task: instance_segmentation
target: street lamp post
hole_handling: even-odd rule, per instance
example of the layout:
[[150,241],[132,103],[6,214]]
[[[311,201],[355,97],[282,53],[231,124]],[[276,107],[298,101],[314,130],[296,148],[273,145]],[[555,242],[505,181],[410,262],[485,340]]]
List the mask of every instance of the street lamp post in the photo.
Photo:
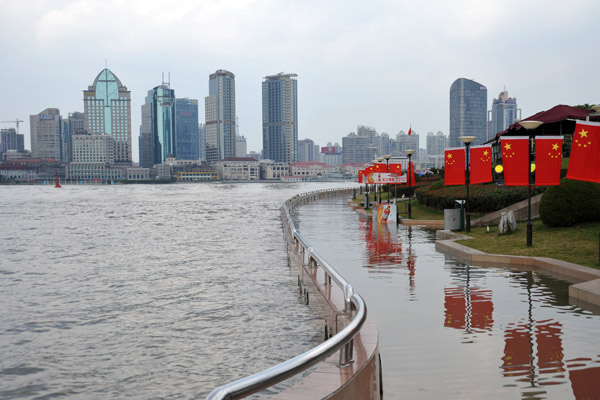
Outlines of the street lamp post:
[[408,218],[411,219],[411,175],[413,175],[411,169],[411,160],[412,154],[416,151],[412,149],[408,149],[403,151],[408,155],[407,182],[408,184]]
[[532,181],[533,179],[532,173],[533,155],[532,151],[533,143],[533,131],[539,127],[543,123],[539,121],[521,121],[518,123],[527,130],[528,134],[528,153],[529,158],[528,167],[529,169],[528,174],[528,211],[527,234],[527,247],[532,247],[532,235],[531,210]]
[[[379,204],[383,203],[382,202],[382,184],[380,181],[379,186]],[[379,158],[378,157],[377,162],[382,163],[384,159],[383,158]]]
[[465,209],[466,217],[466,232],[469,233],[471,229],[470,223],[469,202],[470,173],[470,168],[469,155],[470,157],[469,147],[472,141],[477,138],[474,136],[462,136],[458,138],[465,143],[466,149],[466,178],[465,183],[466,181],[467,196]]
[[[389,178],[389,161],[391,157],[391,155],[385,155],[384,158],[386,161],[386,171]],[[388,199],[387,203],[390,204],[390,199],[391,195],[390,190],[390,182],[388,182]]]

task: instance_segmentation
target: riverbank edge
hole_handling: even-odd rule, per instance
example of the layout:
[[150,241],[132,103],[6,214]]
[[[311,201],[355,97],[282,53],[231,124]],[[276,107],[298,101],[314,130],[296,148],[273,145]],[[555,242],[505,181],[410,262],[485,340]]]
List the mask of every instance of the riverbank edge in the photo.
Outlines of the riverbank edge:
[[[367,317],[359,333],[355,336],[352,356],[353,362],[347,367],[339,367],[339,351],[318,364],[315,369],[297,384],[273,397],[278,400],[323,399],[369,399],[380,400],[383,389],[381,383],[381,364],[379,352],[379,335],[375,323]],[[286,240],[289,265],[297,271],[300,291],[305,293],[305,301],[315,313],[316,317],[325,321],[325,329],[331,329],[330,336],[335,334],[351,321],[344,312],[344,291],[336,285],[318,281],[318,266],[310,262],[306,263],[284,225],[284,236]],[[295,197],[290,207],[290,214],[300,205],[326,197],[343,195],[353,189],[339,189],[330,191],[305,193]]]
[[472,239],[472,237],[456,233],[449,230],[436,230],[436,250],[452,255],[467,263],[478,266],[501,265],[519,269],[543,270],[558,275],[568,281],[574,283],[569,286],[569,296],[572,303],[585,307],[597,309],[600,307],[600,270],[595,269],[564,261],[543,257],[518,256],[486,253],[454,242],[458,240]]

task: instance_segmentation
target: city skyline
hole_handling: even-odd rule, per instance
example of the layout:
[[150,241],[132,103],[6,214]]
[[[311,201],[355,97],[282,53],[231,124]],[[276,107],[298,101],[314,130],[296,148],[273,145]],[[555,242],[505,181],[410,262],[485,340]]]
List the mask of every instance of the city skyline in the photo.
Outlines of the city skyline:
[[[488,88],[488,106],[505,85],[518,100],[523,118],[558,104],[598,103],[598,84],[589,78],[591,65],[596,65],[600,56],[593,52],[593,18],[600,10],[600,4],[592,1],[574,1],[567,11],[560,2],[546,2],[543,8],[526,2],[490,3],[463,1],[453,4],[438,1],[427,7],[405,2],[348,3],[341,8],[334,4],[257,1],[206,3],[182,2],[166,7],[167,2],[62,1],[52,3],[31,1],[26,10],[19,2],[7,1],[0,6],[0,39],[8,61],[0,66],[5,91],[12,95],[2,98],[0,121],[23,120],[18,133],[25,134],[26,148],[30,148],[29,116],[47,108],[58,108],[63,116],[82,110],[81,89],[90,85],[94,74],[108,66],[131,92],[133,160],[139,160],[136,146],[145,94],[164,72],[171,72],[171,86],[180,98],[204,99],[208,94],[206,76],[221,68],[236,74],[236,114],[239,118],[240,134],[247,138],[249,152],[262,150],[261,78],[282,71],[293,71],[299,75],[298,139],[310,138],[320,145],[337,142],[359,125],[369,125],[392,136],[411,127],[422,134],[440,131],[449,134],[448,96],[450,84],[461,76],[479,82]],[[268,22],[288,16],[290,23],[283,27]],[[226,16],[235,24],[217,22]],[[0,128],[16,127],[10,123],[1,123]]]

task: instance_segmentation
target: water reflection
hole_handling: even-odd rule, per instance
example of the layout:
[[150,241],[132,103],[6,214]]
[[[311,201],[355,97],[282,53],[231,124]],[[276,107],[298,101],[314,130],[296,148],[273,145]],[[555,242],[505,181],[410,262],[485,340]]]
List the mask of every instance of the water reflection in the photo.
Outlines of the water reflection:
[[[499,266],[484,267],[467,265],[435,250],[433,234],[419,228],[373,224],[344,207],[344,201],[329,200],[304,207],[299,222],[299,229],[309,242],[345,276],[366,299],[370,315],[379,328],[386,398],[457,398],[600,399],[600,342],[596,339],[600,324],[600,317],[590,311],[569,303],[568,283],[543,272],[509,270]],[[317,217],[334,214],[339,217],[340,227],[320,224]]]

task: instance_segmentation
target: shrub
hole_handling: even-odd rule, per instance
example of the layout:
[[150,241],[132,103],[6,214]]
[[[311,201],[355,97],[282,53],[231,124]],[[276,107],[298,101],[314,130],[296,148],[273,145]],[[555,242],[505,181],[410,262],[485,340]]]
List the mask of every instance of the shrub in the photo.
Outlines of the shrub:
[[595,183],[579,181],[567,179],[562,179],[560,185],[550,187],[545,193],[540,202],[539,209],[541,221],[545,224],[553,227],[570,226],[585,222],[600,221],[600,185]]
[[[512,187],[498,186],[494,184],[487,184],[485,185],[470,185],[469,208],[471,212],[480,213],[484,213],[493,212],[528,198],[528,191],[527,187]],[[427,186],[417,187],[416,194],[419,203],[429,207],[438,209],[455,208],[455,200],[466,200],[466,185],[448,186],[444,186],[442,180],[441,183],[435,183]],[[544,188],[535,187],[533,191],[533,195],[543,192]]]

